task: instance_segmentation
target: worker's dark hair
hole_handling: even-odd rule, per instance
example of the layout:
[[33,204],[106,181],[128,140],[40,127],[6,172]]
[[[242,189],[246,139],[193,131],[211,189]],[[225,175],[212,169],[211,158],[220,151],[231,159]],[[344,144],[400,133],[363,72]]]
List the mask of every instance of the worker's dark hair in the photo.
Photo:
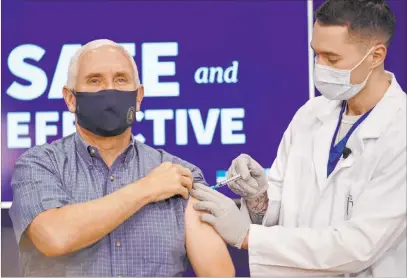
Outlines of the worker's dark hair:
[[316,12],[316,19],[319,24],[328,26],[331,25],[347,26],[350,35],[359,39],[373,39],[379,41],[387,46],[391,43],[395,30],[395,16],[385,0],[327,0]]

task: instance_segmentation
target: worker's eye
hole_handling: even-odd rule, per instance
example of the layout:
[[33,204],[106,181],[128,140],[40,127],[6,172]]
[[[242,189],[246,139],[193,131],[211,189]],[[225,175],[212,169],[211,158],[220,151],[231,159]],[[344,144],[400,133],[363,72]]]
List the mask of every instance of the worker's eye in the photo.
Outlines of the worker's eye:
[[334,64],[338,62],[340,60],[337,58],[329,58],[327,59],[330,64]]

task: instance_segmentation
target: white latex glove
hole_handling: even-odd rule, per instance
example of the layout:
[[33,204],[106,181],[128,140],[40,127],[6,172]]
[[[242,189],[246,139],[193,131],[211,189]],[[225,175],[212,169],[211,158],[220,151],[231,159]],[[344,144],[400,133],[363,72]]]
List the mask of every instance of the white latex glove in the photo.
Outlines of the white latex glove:
[[265,175],[264,168],[257,162],[247,154],[242,154],[233,160],[231,165],[228,171],[227,177],[230,178],[239,174],[242,176],[242,179],[231,182],[228,185],[231,190],[235,193],[241,196],[245,199],[253,199],[258,197],[264,193],[268,188],[268,183]]
[[194,210],[208,212],[201,214],[200,220],[209,224],[210,224],[227,243],[236,247],[241,248],[243,242],[248,232],[251,222],[249,216],[239,210],[234,201],[221,193],[207,186],[201,184],[195,183],[191,191],[191,195],[200,201],[193,205]]

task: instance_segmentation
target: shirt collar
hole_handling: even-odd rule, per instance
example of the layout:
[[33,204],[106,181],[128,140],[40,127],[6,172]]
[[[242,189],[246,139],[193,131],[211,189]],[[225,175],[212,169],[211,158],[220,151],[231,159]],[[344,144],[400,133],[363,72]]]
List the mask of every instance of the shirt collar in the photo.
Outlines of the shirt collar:
[[[95,147],[86,143],[77,131],[75,134],[75,141],[76,149],[80,156],[86,161],[88,165],[93,165],[94,161],[94,158],[98,157],[101,158],[98,149]],[[123,161],[127,166],[127,164],[134,156],[136,152],[136,141],[134,138],[133,134],[131,134],[130,139],[129,145],[128,146],[119,157],[121,156],[123,160]]]

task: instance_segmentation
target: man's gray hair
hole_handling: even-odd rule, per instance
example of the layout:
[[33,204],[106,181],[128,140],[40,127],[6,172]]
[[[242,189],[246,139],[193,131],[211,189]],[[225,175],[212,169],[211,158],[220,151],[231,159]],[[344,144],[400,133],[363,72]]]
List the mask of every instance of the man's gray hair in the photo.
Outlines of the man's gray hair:
[[92,50],[105,46],[111,46],[122,49],[125,54],[129,59],[133,67],[134,73],[134,77],[136,82],[137,88],[140,84],[137,66],[133,58],[126,49],[117,43],[113,41],[106,39],[100,39],[94,40],[89,42],[81,47],[75,54],[71,60],[68,69],[67,87],[71,89],[75,88],[78,71],[78,64],[81,56],[85,53]]

